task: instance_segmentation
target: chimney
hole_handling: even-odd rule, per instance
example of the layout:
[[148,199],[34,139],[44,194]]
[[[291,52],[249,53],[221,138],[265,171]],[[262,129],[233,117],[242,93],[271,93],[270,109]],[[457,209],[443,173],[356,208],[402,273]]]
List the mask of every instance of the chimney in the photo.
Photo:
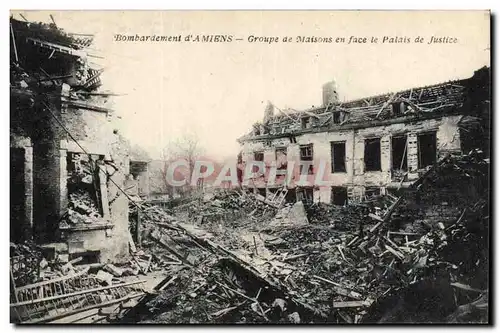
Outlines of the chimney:
[[333,79],[332,81],[326,83],[322,86],[323,92],[323,106],[326,106],[330,104],[337,103],[338,103],[338,96],[336,83]]

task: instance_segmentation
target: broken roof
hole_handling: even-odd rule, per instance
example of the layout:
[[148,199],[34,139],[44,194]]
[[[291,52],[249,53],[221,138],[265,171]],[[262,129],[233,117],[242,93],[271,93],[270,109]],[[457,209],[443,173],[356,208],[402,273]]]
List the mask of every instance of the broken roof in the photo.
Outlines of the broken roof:
[[11,18],[10,22],[14,31],[16,32],[16,36],[18,35],[24,38],[42,41],[52,44],[54,44],[75,50],[79,50],[86,47],[90,46],[93,41],[93,35],[87,34],[76,34],[68,33],[53,23],[48,24],[40,22],[36,22],[22,21]]
[[466,100],[466,94],[469,78],[395,92],[357,99],[299,111],[282,110],[276,107],[279,113],[271,117],[267,116],[264,122],[254,124],[254,131],[239,138],[239,142],[288,136],[296,134],[377,126],[397,122],[402,122],[414,119],[434,118],[447,114],[457,112],[461,109]]

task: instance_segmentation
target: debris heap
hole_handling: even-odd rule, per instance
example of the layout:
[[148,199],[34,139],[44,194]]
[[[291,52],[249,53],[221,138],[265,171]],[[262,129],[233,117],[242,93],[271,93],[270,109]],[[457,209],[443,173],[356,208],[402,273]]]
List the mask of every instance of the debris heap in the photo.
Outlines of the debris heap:
[[[172,281],[159,295],[144,304],[144,311],[135,315],[134,319],[150,322],[188,322],[197,323],[220,322],[320,322],[324,323],[399,322],[413,320],[428,322],[460,322],[465,320],[486,321],[488,308],[483,305],[488,294],[487,267],[487,240],[489,219],[486,182],[489,163],[477,151],[462,157],[447,157],[417,182],[414,188],[390,205],[383,199],[357,206],[335,207],[317,205],[307,208],[311,219],[307,225],[298,224],[276,225],[271,223],[275,217],[259,221],[259,226],[253,228],[246,224],[235,225],[230,222],[216,228],[214,224],[184,224],[180,220],[155,225],[148,246],[169,271]],[[470,192],[456,191],[462,194],[460,210],[453,220],[445,215],[441,222],[421,223],[436,203],[436,199],[426,202],[423,197],[439,197],[442,189],[449,194],[456,182],[457,175],[448,178],[449,170],[459,168],[459,173],[472,179],[477,186]],[[420,218],[409,223],[420,226],[408,232],[409,225],[397,225],[402,212],[416,206],[414,199],[419,199]],[[443,299],[443,304],[435,304],[430,291],[444,288],[448,288],[452,297]],[[215,206],[222,211],[223,206],[232,211],[234,202],[241,194],[232,194],[224,200],[219,198]],[[420,297],[410,297],[405,301],[405,295],[413,294],[419,289]],[[281,214],[290,207],[286,206],[276,213]],[[448,212],[454,212],[454,207],[447,207]],[[168,253],[160,256],[161,248]],[[252,197],[248,193],[241,197]]]

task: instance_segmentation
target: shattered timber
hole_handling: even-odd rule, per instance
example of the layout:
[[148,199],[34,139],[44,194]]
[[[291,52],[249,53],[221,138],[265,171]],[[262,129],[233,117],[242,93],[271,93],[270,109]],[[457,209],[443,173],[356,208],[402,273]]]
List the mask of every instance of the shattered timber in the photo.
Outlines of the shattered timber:
[[267,172],[255,174],[250,184],[218,189],[202,189],[181,200],[148,200],[148,159],[133,154],[130,143],[113,130],[112,92],[106,91],[100,77],[104,70],[88,61],[93,36],[66,32],[53,25],[11,19],[10,120],[11,221],[10,226],[10,315],[13,323],[330,323],[489,323],[490,127],[490,68],[479,68],[470,78],[346,102],[339,102],[334,81],[323,86],[323,106],[302,111],[282,110],[269,103],[262,121],[237,141],[242,145],[237,165],[258,161],[285,171],[288,161],[312,161],[305,173],[314,176],[316,158],[328,159],[331,163],[330,179],[336,186],[302,186],[278,176],[275,186],[269,186]]

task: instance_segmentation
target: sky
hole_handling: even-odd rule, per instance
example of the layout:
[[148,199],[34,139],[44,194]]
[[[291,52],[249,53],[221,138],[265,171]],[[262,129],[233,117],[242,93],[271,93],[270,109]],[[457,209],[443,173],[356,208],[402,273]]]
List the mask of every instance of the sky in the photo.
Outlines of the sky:
[[[118,126],[122,134],[148,151],[153,158],[159,158],[163,148],[186,133],[197,136],[207,155],[217,159],[234,157],[240,148],[235,139],[249,132],[253,123],[261,121],[268,100],[281,109],[288,108],[300,109],[321,105],[322,85],[332,79],[336,81],[340,100],[347,100],[469,77],[478,69],[490,63],[490,32],[488,12],[456,12],[294,11],[238,11],[183,11],[21,11],[12,13],[18,20],[20,12],[30,21],[50,22],[51,14],[57,25],[69,32],[95,34],[94,44],[89,52],[106,58],[89,58],[106,68],[102,76],[103,90],[110,90],[124,96],[115,97],[115,110],[121,119]],[[432,37],[457,37],[459,42],[452,44],[363,44],[295,43],[296,36],[339,37],[407,37],[413,40],[420,35],[428,40]],[[230,35],[244,40],[227,43],[116,42],[114,34],[165,35],[213,34]],[[291,37],[295,40],[291,43],[250,43],[247,38],[251,36]]]

